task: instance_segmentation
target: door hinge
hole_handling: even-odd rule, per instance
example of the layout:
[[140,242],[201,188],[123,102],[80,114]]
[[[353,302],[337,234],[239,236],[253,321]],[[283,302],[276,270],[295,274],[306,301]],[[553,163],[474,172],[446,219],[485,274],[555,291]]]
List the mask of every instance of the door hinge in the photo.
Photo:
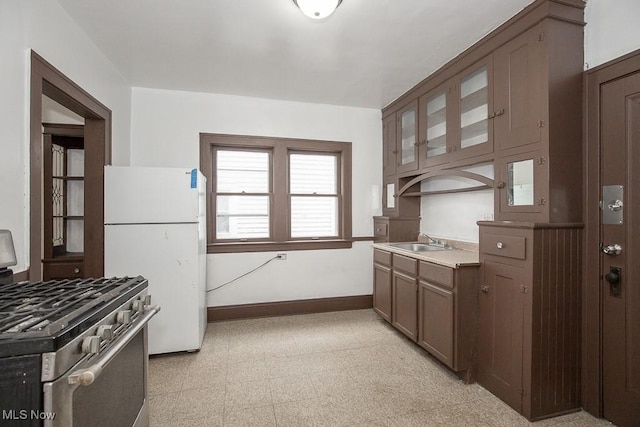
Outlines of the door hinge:
[[538,41],[540,42],[544,40],[545,36],[545,35],[542,31],[540,34],[539,32]]
[[540,128],[544,128],[545,126],[545,122],[541,120],[540,120],[537,125],[539,129]]
[[546,159],[545,157],[541,157],[536,160],[536,161],[538,165],[544,165],[546,163]]
[[536,199],[536,204],[540,206],[542,206],[546,205],[546,199],[544,198],[540,198]]
[[526,396],[527,393],[525,389],[521,389],[520,392],[521,396],[524,396],[522,397]]
[[528,287],[524,285],[520,285],[520,289],[521,293],[526,294],[528,293]]

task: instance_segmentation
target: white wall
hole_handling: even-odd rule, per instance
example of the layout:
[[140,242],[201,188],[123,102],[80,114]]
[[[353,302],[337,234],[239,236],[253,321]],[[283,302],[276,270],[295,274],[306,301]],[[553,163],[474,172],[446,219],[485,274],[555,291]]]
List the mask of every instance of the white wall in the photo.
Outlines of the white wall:
[[66,13],[57,2],[50,0],[0,0],[0,117],[0,190],[0,227],[12,230],[19,264],[13,270],[22,271],[28,267],[29,211],[28,201],[29,195],[29,104],[30,50],[31,48],[113,111],[113,159],[116,164],[127,164],[129,159],[130,107],[130,87],[120,74]]
[[640,0],[588,0],[585,12],[585,19],[587,23],[585,30],[585,62],[591,68],[640,48],[640,26],[637,21],[640,16]]
[[[421,216],[420,231],[434,238],[442,238],[448,240],[454,240],[477,243],[479,239],[477,220],[493,220],[494,206],[494,198],[493,189],[477,190],[478,191],[422,196],[421,201]],[[426,181],[421,184],[421,191],[435,191],[461,189],[482,185],[480,182],[464,178],[449,176],[445,176]],[[494,176],[494,169],[492,164],[484,164],[462,169],[467,171],[491,178]]]
[[[132,88],[132,103],[131,164],[139,166],[199,167],[199,133],[221,133],[343,141],[351,141],[353,156],[353,236],[372,236],[372,217],[381,213],[380,199],[381,167],[381,114],[380,110],[303,103],[234,96],[138,88]],[[372,294],[372,259],[371,242],[354,243],[352,250],[289,251],[287,261],[275,261],[258,271],[209,295],[209,306],[227,305],[339,296]],[[212,288],[250,270],[272,257],[275,253],[239,253],[208,255],[208,287]]]

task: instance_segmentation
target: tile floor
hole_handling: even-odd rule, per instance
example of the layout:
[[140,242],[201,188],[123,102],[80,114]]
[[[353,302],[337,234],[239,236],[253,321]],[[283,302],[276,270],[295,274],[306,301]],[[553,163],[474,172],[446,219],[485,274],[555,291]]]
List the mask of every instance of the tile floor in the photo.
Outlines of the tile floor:
[[[198,352],[152,357],[149,370],[151,426],[296,426],[506,426],[529,426],[529,422],[477,384],[467,385],[382,320],[371,309],[330,313],[222,322],[209,324],[202,350]],[[580,412],[535,423],[538,427],[601,426],[612,424]]]

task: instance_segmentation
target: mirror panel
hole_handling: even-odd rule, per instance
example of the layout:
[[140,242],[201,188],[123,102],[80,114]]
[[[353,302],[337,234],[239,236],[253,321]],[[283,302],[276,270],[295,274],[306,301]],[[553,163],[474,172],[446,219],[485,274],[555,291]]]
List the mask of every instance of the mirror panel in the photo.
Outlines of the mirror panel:
[[534,204],[534,183],[533,158],[527,160],[512,162],[507,164],[507,202],[508,206],[525,206]]
[[394,209],[395,207],[395,184],[393,183],[390,183],[386,184],[386,207],[389,209]]

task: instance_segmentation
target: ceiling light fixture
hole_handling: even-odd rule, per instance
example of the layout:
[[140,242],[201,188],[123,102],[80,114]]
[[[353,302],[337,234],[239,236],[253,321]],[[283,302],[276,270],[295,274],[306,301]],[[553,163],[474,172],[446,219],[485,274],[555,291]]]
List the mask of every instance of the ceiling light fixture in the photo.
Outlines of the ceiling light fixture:
[[292,0],[305,15],[315,20],[321,20],[330,16],[341,3],[343,0]]

